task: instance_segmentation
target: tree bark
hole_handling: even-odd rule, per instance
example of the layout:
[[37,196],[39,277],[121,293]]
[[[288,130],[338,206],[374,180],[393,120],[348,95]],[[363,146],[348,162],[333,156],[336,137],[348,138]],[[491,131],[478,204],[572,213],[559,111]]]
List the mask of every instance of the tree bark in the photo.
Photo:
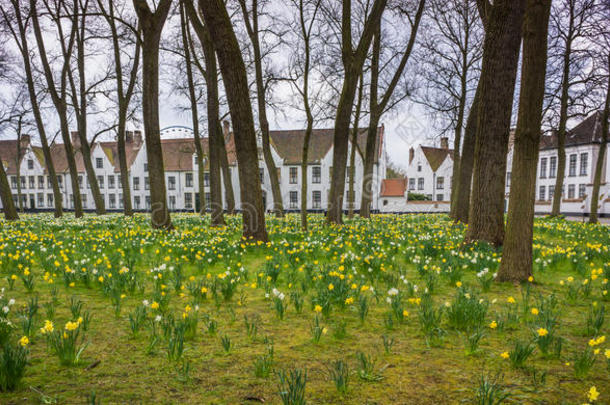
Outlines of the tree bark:
[[352,44],[351,0],[344,0],[342,4],[342,58],[344,69],[344,79],[336,114],[333,144],[333,168],[331,176],[331,182],[328,205],[327,223],[342,224],[343,200],[345,188],[345,175],[351,116],[358,81],[373,35],[377,31],[387,0],[375,0],[370,14],[365,22],[361,38],[355,51]]
[[233,30],[230,18],[222,0],[202,0],[199,5],[215,48],[223,78],[233,126],[238,164],[243,221],[243,237],[250,239],[266,242],[268,238],[266,227],[260,178],[259,174],[257,149],[253,115],[250,103],[246,70],[237,39]]
[[[60,77],[60,86],[58,91],[56,86],[47,56],[38,18],[37,4],[37,0],[30,0],[30,9],[35,36],[39,51],[40,58],[50,95],[58,115],[61,133],[68,165],[73,198],[75,217],[79,219],[83,215],[81,198],[78,186],[78,176],[67,116],[67,76],[69,73],[69,59],[64,59]],[[73,15],[71,31],[69,37],[67,47],[64,41],[63,31],[61,23],[56,23],[60,40],[61,49],[64,54],[71,54],[73,49],[74,39],[76,32],[76,23]],[[59,19],[59,16],[52,17]]]
[[519,101],[519,109],[513,158],[507,226],[501,264],[495,280],[519,282],[527,280],[532,274],[532,257],[533,229],[537,166],[539,150],[547,57],[547,44],[548,28],[551,0],[527,0],[523,29],[523,48],[521,89]]
[[[352,219],[354,215],[355,195],[355,163],[356,153],[358,146],[359,125],[362,107],[364,84],[363,72],[360,76],[359,81],[358,92],[354,117],[354,123],[351,135],[351,146],[349,160],[349,175],[348,180],[349,184],[348,191],[348,218]],[[362,205],[359,212],[362,213]]]
[[228,162],[228,156],[226,148],[224,133],[221,127],[218,131],[220,135],[218,138],[219,155],[222,175],[222,181],[224,185],[225,191],[225,202],[227,207],[226,210],[229,215],[233,215],[235,212],[235,200],[229,163]]
[[610,117],[610,52],[609,52],[607,61],[609,73],[604,108],[601,119],[601,136],[599,150],[596,165],[591,200],[589,223],[594,224],[598,222],[598,209],[600,202],[600,192],[601,180],[603,172],[608,139],[609,126],[608,121]]
[[277,217],[283,217],[284,213],[282,197],[277,173],[277,169],[273,158],[270,146],[269,124],[266,111],[266,98],[265,85],[263,77],[262,58],[259,36],[258,20],[258,0],[252,0],[252,22],[250,19],[246,4],[246,0],[239,0],[242,10],[247,32],[253,46],[255,73],[255,81],[257,92],[258,118],[261,131],[263,155],[270,179],[274,204],[274,211]]
[[21,150],[21,118],[18,123],[17,134],[17,154],[15,158],[16,169],[17,187],[17,194],[19,211],[22,213],[24,212],[22,197],[21,182]]
[[526,0],[497,0],[494,4],[486,26],[481,78],[481,95],[475,147],[475,153],[472,198],[469,215],[470,221],[465,241],[484,241],[499,247],[504,239],[504,214],[505,192],[506,162],[512,107],[521,39],[521,29]]
[[[19,219],[12,196],[12,195],[4,166],[0,161],[0,195],[2,203],[3,208],[4,216],[6,220],[15,220]],[[18,183],[20,180],[18,177]]]
[[455,221],[467,224],[470,206],[472,177],[474,162],[474,155],[480,100],[481,86],[479,81],[466,123],[459,167],[459,174],[457,178],[457,192],[455,208]]
[[150,186],[151,202],[151,220],[153,228],[169,230],[173,228],[167,204],[163,156],[160,137],[158,96],[159,90],[158,84],[159,68],[159,39],[172,2],[171,0],[160,0],[154,14],[149,8],[146,0],[133,0],[134,5],[142,31],[142,106]]
[[[26,30],[26,25],[22,17],[19,0],[10,0],[15,13],[15,18],[17,25],[17,32],[11,28],[11,33],[13,37],[18,45],[22,58],[32,112],[34,117],[40,138],[46,167],[52,186],[54,198],[54,217],[58,218],[63,215],[62,198],[47,138],[44,124],[38,102],[37,97],[30,58],[30,53]],[[6,20],[5,10],[2,7],[2,14]],[[20,178],[18,178],[18,185],[20,188]]]

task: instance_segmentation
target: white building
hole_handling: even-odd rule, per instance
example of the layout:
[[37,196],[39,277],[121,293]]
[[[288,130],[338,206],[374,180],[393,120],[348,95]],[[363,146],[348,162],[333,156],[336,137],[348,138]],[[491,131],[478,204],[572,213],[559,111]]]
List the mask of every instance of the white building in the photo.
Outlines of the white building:
[[450,199],[450,195],[452,179],[453,159],[453,150],[448,148],[448,138],[441,138],[440,147],[434,147],[418,145],[416,148],[410,148],[409,155],[409,164],[406,173],[408,184],[408,193],[423,194],[428,200],[442,202],[448,202]]
[[[173,127],[162,131],[162,145],[169,210],[196,211],[199,207],[198,171],[196,165],[194,140],[190,129],[182,127]],[[31,144],[28,136],[22,138],[22,150],[20,158],[16,159],[17,141],[0,141],[0,157],[6,168],[13,197],[17,204],[17,182],[21,182],[21,194],[25,209],[50,210],[54,208],[52,187],[44,163],[42,148]],[[279,173],[280,184],[285,210],[300,210],[301,159],[304,130],[292,130],[288,131],[270,131],[272,154]],[[327,208],[332,162],[333,129],[319,129],[312,132],[308,162],[308,188],[307,205],[309,210],[323,211]],[[91,157],[98,182],[107,210],[123,210],[123,197],[117,146],[117,142],[95,142],[91,148]],[[150,194],[146,150],[141,131],[126,132],[126,151],[133,210],[150,210]],[[52,144],[50,148],[65,208],[74,209],[73,192],[63,144]],[[378,131],[372,188],[373,192],[372,210],[379,210],[378,199],[382,181],[386,172],[386,158],[383,125]],[[77,132],[72,137],[79,180],[78,191],[81,195],[84,210],[93,210],[95,206],[85,171]],[[225,123],[224,133],[236,206],[240,208],[239,180],[233,135]],[[363,171],[363,155],[366,139],[366,130],[361,129],[357,138],[355,165],[355,209],[359,210]],[[259,140],[259,163],[265,206],[268,211],[274,207],[268,171],[263,159]],[[210,199],[208,159],[204,157],[205,172],[203,196],[208,203]],[[202,147],[206,156],[208,151],[208,141],[205,137],[202,141]],[[347,184],[344,208],[348,209]],[[20,162],[20,177],[18,180],[16,166]],[[352,147],[350,142],[348,154]]]

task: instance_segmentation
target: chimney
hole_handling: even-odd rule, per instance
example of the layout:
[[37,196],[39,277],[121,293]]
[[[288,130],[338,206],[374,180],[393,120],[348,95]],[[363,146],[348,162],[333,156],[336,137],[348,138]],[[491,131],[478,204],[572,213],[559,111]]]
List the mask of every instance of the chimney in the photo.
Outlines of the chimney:
[[141,145],[143,141],[142,131],[140,130],[137,130],[133,131],[133,141],[135,145]]
[[133,143],[134,139],[134,133],[131,131],[125,131],[125,139],[126,143]]
[[20,147],[23,149],[27,148],[29,146],[31,139],[30,135],[28,134],[22,134],[20,138]]
[[223,134],[225,137],[229,134],[230,128],[230,124],[228,120],[224,120],[223,123]]
[[414,158],[414,149],[412,146],[409,150],[409,163],[410,165],[413,160]]
[[440,145],[441,149],[447,149],[449,148],[448,139],[447,137],[441,137],[440,141]]
[[71,141],[74,148],[79,148],[80,146],[80,139],[78,131],[72,131],[71,134]]

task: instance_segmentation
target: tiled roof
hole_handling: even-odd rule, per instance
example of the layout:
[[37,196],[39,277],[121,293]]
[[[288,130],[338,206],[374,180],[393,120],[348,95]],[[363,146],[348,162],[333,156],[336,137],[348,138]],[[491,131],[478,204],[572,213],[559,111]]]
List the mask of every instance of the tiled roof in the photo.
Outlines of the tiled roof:
[[[591,115],[567,132],[566,137],[566,146],[571,146],[595,143],[599,143],[601,139],[601,123],[602,113],[598,111]],[[550,149],[557,148],[557,143],[558,145],[556,130],[550,135],[541,136],[540,149]]]
[[[17,149],[18,144],[16,139],[12,140],[0,140],[0,159],[1,163],[5,165],[7,175],[15,175],[17,172],[17,161],[15,158],[17,155]],[[27,148],[22,146],[21,151],[19,158],[19,163],[20,163],[24,155]]]
[[[161,142],[163,152],[164,168],[167,171],[193,171],[193,156],[196,152],[195,143],[193,138],[180,138],[178,139],[162,139]],[[208,150],[208,138],[202,138],[202,145],[204,154],[207,154]]]
[[[118,156],[118,143],[115,141],[111,142],[100,142],[99,145],[102,149],[106,155],[113,166],[116,173],[120,173],[120,164]],[[135,160],[139,152],[142,147],[142,144],[135,142],[126,142],[125,147],[127,167],[130,168]]]
[[401,179],[385,179],[382,181],[381,192],[381,197],[404,197],[405,191],[406,191],[407,181],[404,177]]
[[452,149],[421,146],[422,151],[424,155],[428,161],[431,168],[433,172],[436,172],[441,165],[445,160],[448,155],[453,158],[453,151]]

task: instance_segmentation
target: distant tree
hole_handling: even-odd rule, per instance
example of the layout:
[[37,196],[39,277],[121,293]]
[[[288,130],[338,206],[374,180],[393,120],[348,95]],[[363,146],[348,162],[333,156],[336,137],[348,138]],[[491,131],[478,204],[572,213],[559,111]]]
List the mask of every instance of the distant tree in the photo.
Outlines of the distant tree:
[[501,245],[504,237],[504,216],[506,161],[514,91],[515,86],[521,40],[521,29],[525,7],[525,0],[495,0],[491,8],[486,26],[482,65],[480,103],[475,148],[474,171],[472,189],[472,199],[469,216],[469,225],[466,235],[466,241],[485,241],[494,245]]
[[243,237],[266,242],[268,238],[265,222],[261,185],[259,174],[257,149],[253,115],[250,102],[246,69],[238,42],[225,6],[222,0],[200,0],[200,10],[203,16],[215,49],[224,81],[227,98],[234,130],[234,136],[239,174],[243,222]]
[[520,282],[525,281],[532,275],[533,257],[532,253],[534,210],[537,168],[543,109],[547,55],[548,22],[551,4],[551,0],[527,0],[523,29],[523,45],[522,68],[518,121],[515,137],[514,152],[506,234],[504,240],[502,260],[495,280]]
[[149,7],[146,0],[133,0],[134,5],[142,32],[142,105],[148,167],[150,182],[151,205],[152,209],[151,218],[153,228],[172,229],[173,227],[167,205],[166,196],[165,175],[160,136],[158,95],[159,91],[158,81],[159,73],[159,44],[161,33],[169,12],[172,0],[160,0],[154,12]]
[[[0,196],[2,203],[2,209],[6,220],[17,220],[19,217],[12,196],[5,168],[4,167],[4,162],[0,160]],[[15,109],[16,105],[7,105],[4,99],[1,106],[0,104],[0,131],[4,132],[4,130],[12,120],[13,121],[17,116]],[[4,63],[5,54],[0,53],[0,58]],[[5,72],[0,71],[0,78],[3,78]],[[17,157],[17,166],[20,164],[19,160]],[[19,144],[20,140],[18,137],[17,141]],[[18,177],[18,183],[20,183]]]

